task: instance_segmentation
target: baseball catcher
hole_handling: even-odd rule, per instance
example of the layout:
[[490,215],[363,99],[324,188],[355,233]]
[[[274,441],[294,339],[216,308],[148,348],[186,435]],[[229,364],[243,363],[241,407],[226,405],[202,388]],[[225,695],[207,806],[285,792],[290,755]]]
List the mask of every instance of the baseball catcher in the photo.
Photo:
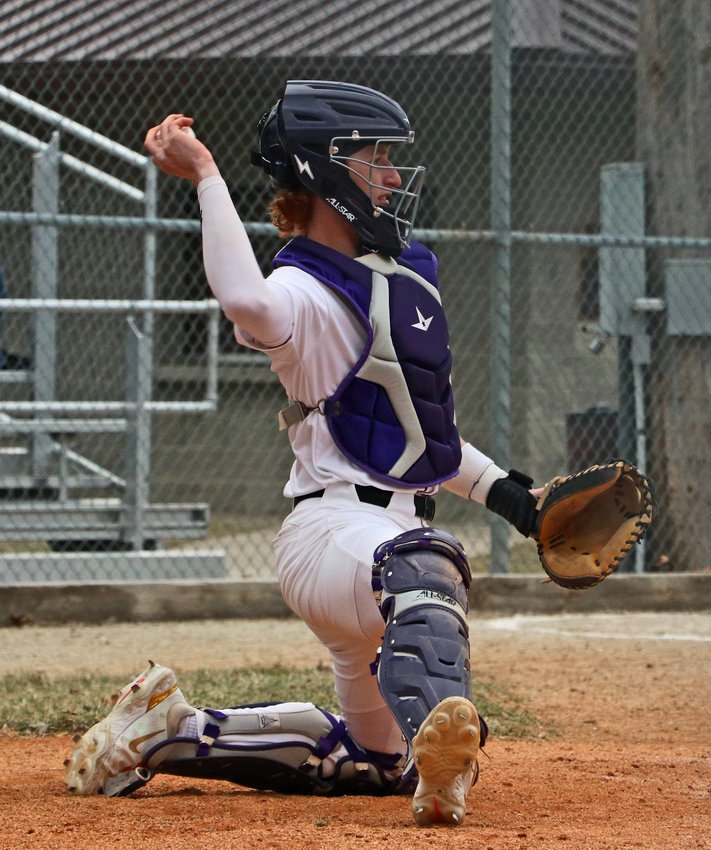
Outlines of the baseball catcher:
[[[212,154],[194,135],[184,132],[194,119],[175,113],[147,132],[145,146],[162,172],[194,182],[201,209],[204,265],[209,284],[242,345],[266,353],[290,401],[278,417],[295,457],[283,493],[292,503],[274,544],[277,576],[286,602],[329,650],[340,712],[337,716],[307,702],[211,709],[189,705],[170,669],[154,664],[122,690],[111,713],[79,739],[67,763],[67,785],[76,794],[124,795],[145,784],[155,772],[228,780],[252,787],[304,793],[410,793],[415,823],[462,824],[487,730],[471,699],[467,599],[472,574],[461,542],[432,524],[435,495],[441,487],[502,515],[525,536],[535,531],[548,561],[560,537],[549,536],[559,510],[540,505],[526,475],[505,471],[460,435],[455,415],[448,325],[439,289],[437,257],[411,238],[426,168],[407,160],[415,135],[401,106],[381,92],[344,82],[288,81],[283,95],[259,124],[253,163],[268,175],[274,194],[270,208],[274,225],[287,242],[274,258],[272,271],[265,278]],[[634,503],[628,494],[630,475],[612,473],[611,500],[622,500],[625,523]],[[605,571],[614,548],[595,536],[589,548]],[[548,571],[574,583],[591,580],[550,561]]]
[[67,785],[75,794],[128,794],[158,772],[229,780],[253,787],[312,793],[410,793],[415,822],[462,824],[467,796],[478,774],[477,757],[487,731],[471,700],[467,603],[470,569],[461,544],[445,531],[429,527],[439,486],[483,504],[490,490],[505,487],[502,509],[518,514],[518,502],[536,503],[523,486],[496,485],[508,475],[460,435],[455,418],[448,325],[439,289],[437,258],[429,248],[411,239],[426,169],[410,155],[415,135],[400,104],[372,88],[334,81],[292,80],[259,123],[252,161],[271,181],[271,220],[286,241],[265,277],[212,153],[189,129],[194,119],[175,113],[148,131],[144,143],[158,169],[195,184],[201,211],[204,267],[208,281],[240,344],[267,354],[290,402],[278,418],[295,456],[283,493],[292,503],[274,544],[277,576],[286,602],[329,650],[340,712],[337,716],[306,702],[204,709],[188,704],[171,670],[154,664],[122,690],[111,713],[78,740],[67,764]]

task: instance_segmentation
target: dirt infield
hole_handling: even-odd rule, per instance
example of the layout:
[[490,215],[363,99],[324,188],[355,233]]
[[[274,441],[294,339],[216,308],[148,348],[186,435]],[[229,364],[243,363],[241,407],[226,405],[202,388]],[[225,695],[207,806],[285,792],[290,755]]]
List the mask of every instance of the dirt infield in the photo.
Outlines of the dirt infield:
[[[522,706],[558,732],[522,742],[494,738],[487,746],[480,781],[470,795],[467,820],[461,828],[417,828],[410,822],[408,799],[287,797],[244,790],[232,784],[160,777],[129,799],[71,798],[64,793],[62,762],[71,747],[69,737],[0,738],[4,780],[0,798],[0,850],[15,848],[113,848],[127,844],[148,850],[192,848],[270,848],[442,848],[601,850],[624,848],[675,850],[711,847],[711,614],[595,614],[546,617],[483,618],[472,621],[472,666],[476,676],[522,697]],[[92,668],[119,674],[138,671],[149,656],[180,671],[206,665],[221,667],[275,663],[310,666],[325,658],[324,651],[295,620],[266,622],[238,621],[74,627],[29,627],[0,630],[0,674],[29,668],[53,674]]]

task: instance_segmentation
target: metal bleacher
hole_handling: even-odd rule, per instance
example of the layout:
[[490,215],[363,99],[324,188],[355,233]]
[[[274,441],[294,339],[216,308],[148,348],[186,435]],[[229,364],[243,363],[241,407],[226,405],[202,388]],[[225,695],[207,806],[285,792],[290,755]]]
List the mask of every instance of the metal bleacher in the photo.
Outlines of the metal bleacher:
[[[215,410],[217,399],[217,344],[219,307],[215,301],[162,301],[155,298],[156,270],[156,230],[180,226],[178,221],[156,219],[156,169],[149,159],[0,85],[0,100],[51,125],[51,141],[45,142],[0,120],[0,135],[32,151],[32,212],[0,211],[0,222],[31,227],[31,298],[3,298],[0,310],[28,312],[32,336],[28,369],[0,370],[0,583],[213,577],[225,576],[225,552],[215,549],[180,548],[180,541],[205,539],[209,522],[209,504],[197,503],[153,504],[150,500],[151,418],[155,411],[187,413]],[[58,244],[61,228],[71,226],[100,228],[122,226],[141,230],[144,251],[141,299],[58,299]],[[61,401],[56,398],[56,366],[59,341],[57,317],[60,312],[113,313],[125,320],[126,362],[125,398],[108,401]],[[153,401],[153,323],[157,312],[202,313],[209,320],[204,398],[194,401]],[[102,188],[142,203],[142,214],[134,219],[60,214],[60,166],[99,183]],[[69,133],[138,169],[140,186],[126,182],[60,151],[61,135]],[[118,433],[125,437],[124,468],[117,472],[105,468],[85,451],[79,453],[70,447],[75,436],[91,444],[91,435]],[[26,387],[27,400],[8,400],[7,385]],[[11,545],[38,541],[46,544],[37,548]]]

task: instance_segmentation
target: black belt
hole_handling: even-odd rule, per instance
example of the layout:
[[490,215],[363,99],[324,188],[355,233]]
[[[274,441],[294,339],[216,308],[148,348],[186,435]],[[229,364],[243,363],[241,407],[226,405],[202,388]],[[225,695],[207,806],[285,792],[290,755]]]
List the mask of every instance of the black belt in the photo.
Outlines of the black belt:
[[[356,484],[355,489],[360,501],[386,508],[390,503],[394,491],[382,490],[376,487]],[[435,514],[435,499],[429,496],[418,494],[414,496],[415,515],[427,521],[431,521]],[[303,500],[322,497],[326,491],[323,489],[293,497],[293,507]]]

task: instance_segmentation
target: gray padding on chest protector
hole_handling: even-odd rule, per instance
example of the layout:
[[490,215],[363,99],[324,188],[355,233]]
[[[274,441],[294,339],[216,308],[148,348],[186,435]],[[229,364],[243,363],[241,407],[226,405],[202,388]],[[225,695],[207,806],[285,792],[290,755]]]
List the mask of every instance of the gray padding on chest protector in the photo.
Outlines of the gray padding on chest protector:
[[[145,755],[144,764],[152,771],[196,778],[221,780],[260,790],[272,790],[281,793],[312,794],[330,796],[349,794],[386,795],[399,792],[399,767],[401,756],[378,755],[362,750],[350,737],[342,720],[311,704],[305,704],[302,711],[280,711],[280,703],[249,707],[258,710],[250,714],[205,709],[210,719],[199,739],[185,736],[163,741]],[[331,774],[325,775],[322,765],[325,757],[340,752]],[[274,732],[278,732],[282,740],[275,741]],[[300,737],[289,738],[290,733]]]
[[412,739],[428,714],[441,700],[451,696],[471,697],[468,628],[466,618],[471,573],[466,555],[458,540],[443,530],[420,528],[400,535],[378,547],[375,552],[373,571],[373,589],[386,623],[386,627],[377,668],[378,684],[382,695],[408,741]]

